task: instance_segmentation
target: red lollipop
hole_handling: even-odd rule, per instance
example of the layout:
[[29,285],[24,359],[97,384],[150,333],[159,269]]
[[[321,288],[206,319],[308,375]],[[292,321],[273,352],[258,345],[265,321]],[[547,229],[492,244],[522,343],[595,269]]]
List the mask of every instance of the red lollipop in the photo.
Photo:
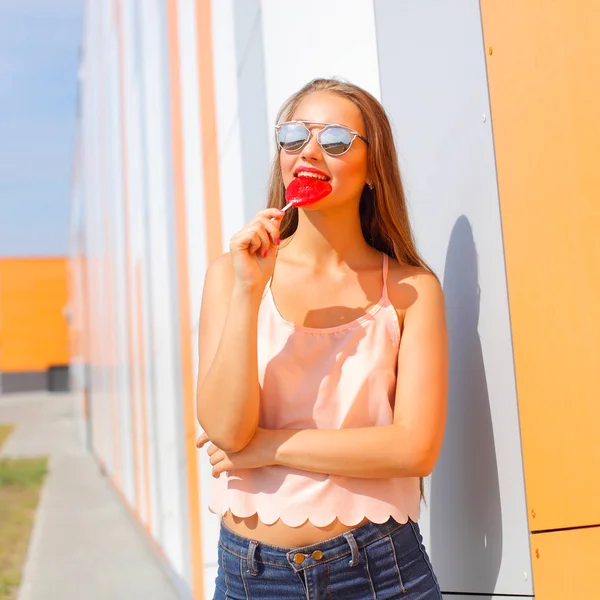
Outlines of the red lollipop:
[[300,207],[315,203],[322,199],[331,193],[332,189],[331,184],[327,181],[311,177],[302,176],[295,178],[288,186],[286,190],[286,196],[287,204],[283,210],[287,210],[290,206]]

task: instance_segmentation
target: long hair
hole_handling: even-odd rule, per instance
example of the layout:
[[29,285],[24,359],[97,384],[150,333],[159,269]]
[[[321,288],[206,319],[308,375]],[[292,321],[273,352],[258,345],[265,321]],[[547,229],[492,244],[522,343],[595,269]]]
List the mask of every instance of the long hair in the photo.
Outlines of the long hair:
[[[437,278],[434,272],[417,251],[409,220],[408,213],[391,126],[384,108],[374,96],[356,85],[335,79],[318,78],[311,81],[286,100],[278,112],[277,123],[290,120],[302,100],[311,93],[324,91],[334,93],[353,102],[360,110],[365,126],[365,132],[368,140],[367,151],[368,172],[372,175],[373,189],[365,185],[360,198],[359,211],[363,235],[368,244],[395,259],[401,264],[421,267]],[[268,208],[281,208],[286,204],[284,187],[278,153],[276,153],[272,165],[268,191]],[[298,211],[287,211],[280,226],[280,239],[286,239],[296,231],[298,224]],[[423,479],[420,478],[421,498],[425,501]]]
[[[383,107],[378,100],[369,93],[356,85],[335,79],[314,79],[285,101],[277,114],[277,122],[288,121],[304,98],[311,93],[324,91],[334,93],[353,102],[360,110],[369,142],[367,149],[368,172],[372,175],[373,189],[365,185],[360,198],[359,211],[363,235],[368,244],[396,259],[399,263],[423,268],[435,276],[432,270],[417,251],[410,225],[405,197],[390,122]],[[268,193],[268,208],[283,208],[286,204],[284,187],[278,152],[272,164]],[[296,230],[298,223],[298,211],[288,211],[283,218],[280,229],[281,239],[289,238]]]

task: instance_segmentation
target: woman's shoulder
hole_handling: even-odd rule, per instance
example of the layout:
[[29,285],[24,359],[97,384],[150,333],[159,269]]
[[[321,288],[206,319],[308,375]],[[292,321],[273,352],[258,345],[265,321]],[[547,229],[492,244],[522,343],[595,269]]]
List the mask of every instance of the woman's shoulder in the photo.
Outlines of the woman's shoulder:
[[435,274],[423,267],[403,264],[394,259],[389,258],[389,269],[387,282],[388,294],[390,301],[398,311],[405,312],[415,305],[432,303],[443,302],[443,292],[439,281]]

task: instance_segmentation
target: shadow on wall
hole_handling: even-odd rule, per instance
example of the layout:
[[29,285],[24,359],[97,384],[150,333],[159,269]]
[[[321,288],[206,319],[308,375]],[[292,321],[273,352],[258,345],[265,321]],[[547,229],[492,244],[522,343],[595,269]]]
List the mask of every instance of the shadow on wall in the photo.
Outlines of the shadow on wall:
[[431,555],[443,592],[472,592],[486,595],[494,592],[501,563],[503,542],[499,482],[487,383],[478,326],[480,310],[480,295],[477,254],[471,224],[465,216],[460,216],[453,229],[447,253],[443,286],[445,292],[450,357],[447,429],[441,456],[431,477],[430,511],[431,515]]

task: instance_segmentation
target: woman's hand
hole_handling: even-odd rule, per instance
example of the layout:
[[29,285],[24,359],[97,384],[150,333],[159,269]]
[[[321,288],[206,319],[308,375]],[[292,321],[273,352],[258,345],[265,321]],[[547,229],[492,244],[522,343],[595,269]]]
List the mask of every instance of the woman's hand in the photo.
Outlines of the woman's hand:
[[[273,465],[275,464],[275,455],[274,436],[270,434],[277,433],[258,427],[254,436],[247,446],[239,452],[235,453],[227,453],[211,443],[207,450],[212,468],[213,477],[218,478],[222,472],[240,469],[247,469],[256,468]],[[201,448],[210,441],[206,433],[202,433],[198,438],[196,444],[197,448]]]
[[245,291],[263,291],[268,281],[272,276],[274,271],[276,254],[276,248],[279,244],[279,229],[284,213],[278,209],[266,209],[261,211],[241,230],[233,236],[230,242],[230,251],[234,267],[235,283]]

